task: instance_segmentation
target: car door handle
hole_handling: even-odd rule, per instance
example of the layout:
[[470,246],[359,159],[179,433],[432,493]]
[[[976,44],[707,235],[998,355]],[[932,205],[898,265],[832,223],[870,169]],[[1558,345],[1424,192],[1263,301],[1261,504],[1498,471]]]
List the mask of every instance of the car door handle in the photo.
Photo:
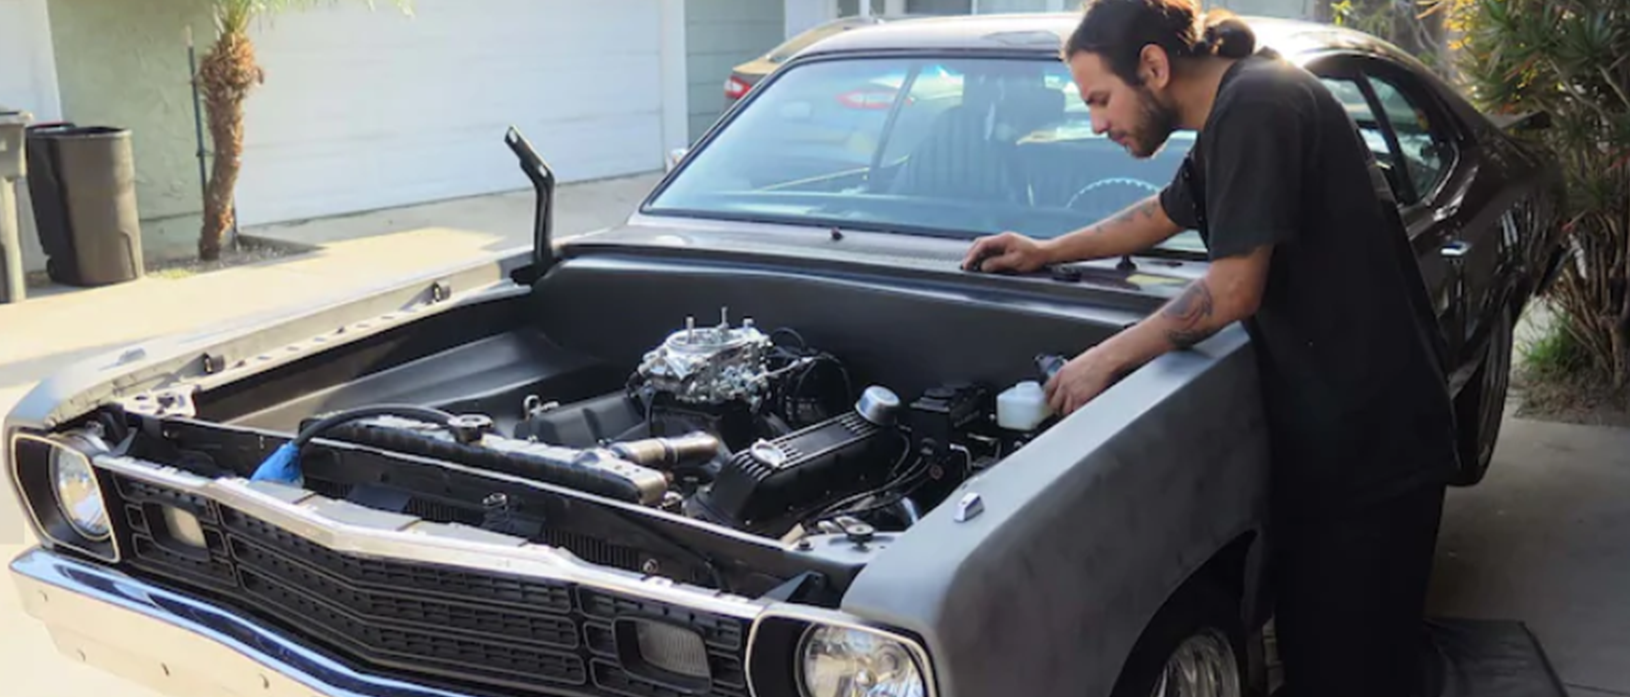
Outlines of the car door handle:
[[1463,203],[1460,199],[1456,199],[1447,202],[1437,210],[1433,217],[1437,222],[1442,222],[1454,220],[1458,218],[1462,209]]

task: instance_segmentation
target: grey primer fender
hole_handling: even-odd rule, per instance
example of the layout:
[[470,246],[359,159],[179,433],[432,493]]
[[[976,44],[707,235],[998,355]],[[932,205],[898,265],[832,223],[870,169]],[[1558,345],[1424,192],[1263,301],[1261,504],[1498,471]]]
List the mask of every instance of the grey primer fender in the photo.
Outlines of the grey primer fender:
[[[845,611],[917,632],[929,646],[944,697],[992,697],[1109,694],[1133,643],[1167,597],[1219,552],[1243,537],[1260,541],[1267,499],[1267,447],[1254,358],[1244,330],[1236,325],[1191,351],[1168,354],[1133,374],[956,494],[915,526],[862,572],[842,601]],[[975,491],[985,504],[983,513],[964,522],[955,521],[956,498]],[[1245,588],[1255,588],[1262,544],[1251,544]],[[1248,598],[1243,613],[1255,612]]]

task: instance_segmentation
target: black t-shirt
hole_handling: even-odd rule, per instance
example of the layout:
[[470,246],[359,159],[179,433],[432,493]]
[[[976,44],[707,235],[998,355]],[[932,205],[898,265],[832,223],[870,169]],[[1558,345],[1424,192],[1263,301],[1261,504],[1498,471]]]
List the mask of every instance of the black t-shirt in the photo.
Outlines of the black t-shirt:
[[1213,259],[1245,254],[1264,244],[1274,245],[1265,293],[1258,312],[1245,323],[1258,358],[1270,428],[1275,485],[1283,503],[1309,511],[1334,510],[1442,479],[1457,466],[1453,414],[1444,376],[1444,345],[1416,259],[1384,179],[1346,110],[1314,75],[1265,51],[1233,64],[1222,79],[1211,113],[1176,178],[1159,196],[1167,216],[1202,235]]

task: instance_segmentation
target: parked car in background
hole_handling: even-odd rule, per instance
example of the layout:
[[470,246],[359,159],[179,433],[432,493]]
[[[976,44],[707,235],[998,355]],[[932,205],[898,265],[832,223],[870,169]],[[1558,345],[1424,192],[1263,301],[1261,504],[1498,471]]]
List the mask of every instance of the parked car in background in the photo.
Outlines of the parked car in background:
[[[1120,209],[1171,179],[1184,141],[1168,157],[1138,162],[1094,130],[1057,50],[1078,15],[904,20],[829,36],[791,58],[712,127],[622,226],[561,240],[552,238],[553,174],[516,132],[506,139],[539,192],[535,240],[531,250],[242,329],[157,341],[70,368],[33,389],[4,421],[11,485],[42,543],[10,564],[23,604],[69,656],[172,694],[391,696],[1045,697],[1266,694],[1263,636],[1273,600],[1261,570],[1273,531],[1266,516],[1268,448],[1251,340],[1240,325],[1142,366],[1067,418],[1049,414],[1039,397],[1041,364],[1087,349],[1162,307],[1208,267],[1205,251],[1189,236],[1136,255],[1005,276],[964,271],[959,263],[974,237],[1003,230],[1053,237]],[[1262,42],[1341,88],[1396,194],[1449,343],[1469,484],[1479,480],[1498,433],[1514,320],[1558,264],[1558,171],[1398,49],[1349,29],[1248,17]],[[877,86],[885,117],[854,122],[847,138],[809,138],[831,104],[853,105],[856,86]]]
[[755,59],[735,66],[725,82],[724,90],[727,109],[776,68],[805,48],[825,38],[849,30],[910,18],[912,15],[873,15],[865,16],[853,15],[828,21],[797,34]]

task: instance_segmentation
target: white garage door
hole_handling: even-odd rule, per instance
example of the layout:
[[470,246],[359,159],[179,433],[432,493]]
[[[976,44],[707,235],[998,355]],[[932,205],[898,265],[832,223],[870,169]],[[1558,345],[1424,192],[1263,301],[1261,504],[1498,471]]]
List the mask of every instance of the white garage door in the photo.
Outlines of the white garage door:
[[28,111],[37,123],[60,119],[60,105],[46,0],[0,0],[0,106]]
[[372,12],[359,0],[281,16],[254,29],[258,55],[267,81],[252,93],[247,106],[244,167],[238,189],[238,209],[243,224],[283,221],[529,187],[502,139],[508,125],[518,125],[564,182],[658,170],[663,163],[662,0],[414,0],[414,17],[406,18],[385,0]]

